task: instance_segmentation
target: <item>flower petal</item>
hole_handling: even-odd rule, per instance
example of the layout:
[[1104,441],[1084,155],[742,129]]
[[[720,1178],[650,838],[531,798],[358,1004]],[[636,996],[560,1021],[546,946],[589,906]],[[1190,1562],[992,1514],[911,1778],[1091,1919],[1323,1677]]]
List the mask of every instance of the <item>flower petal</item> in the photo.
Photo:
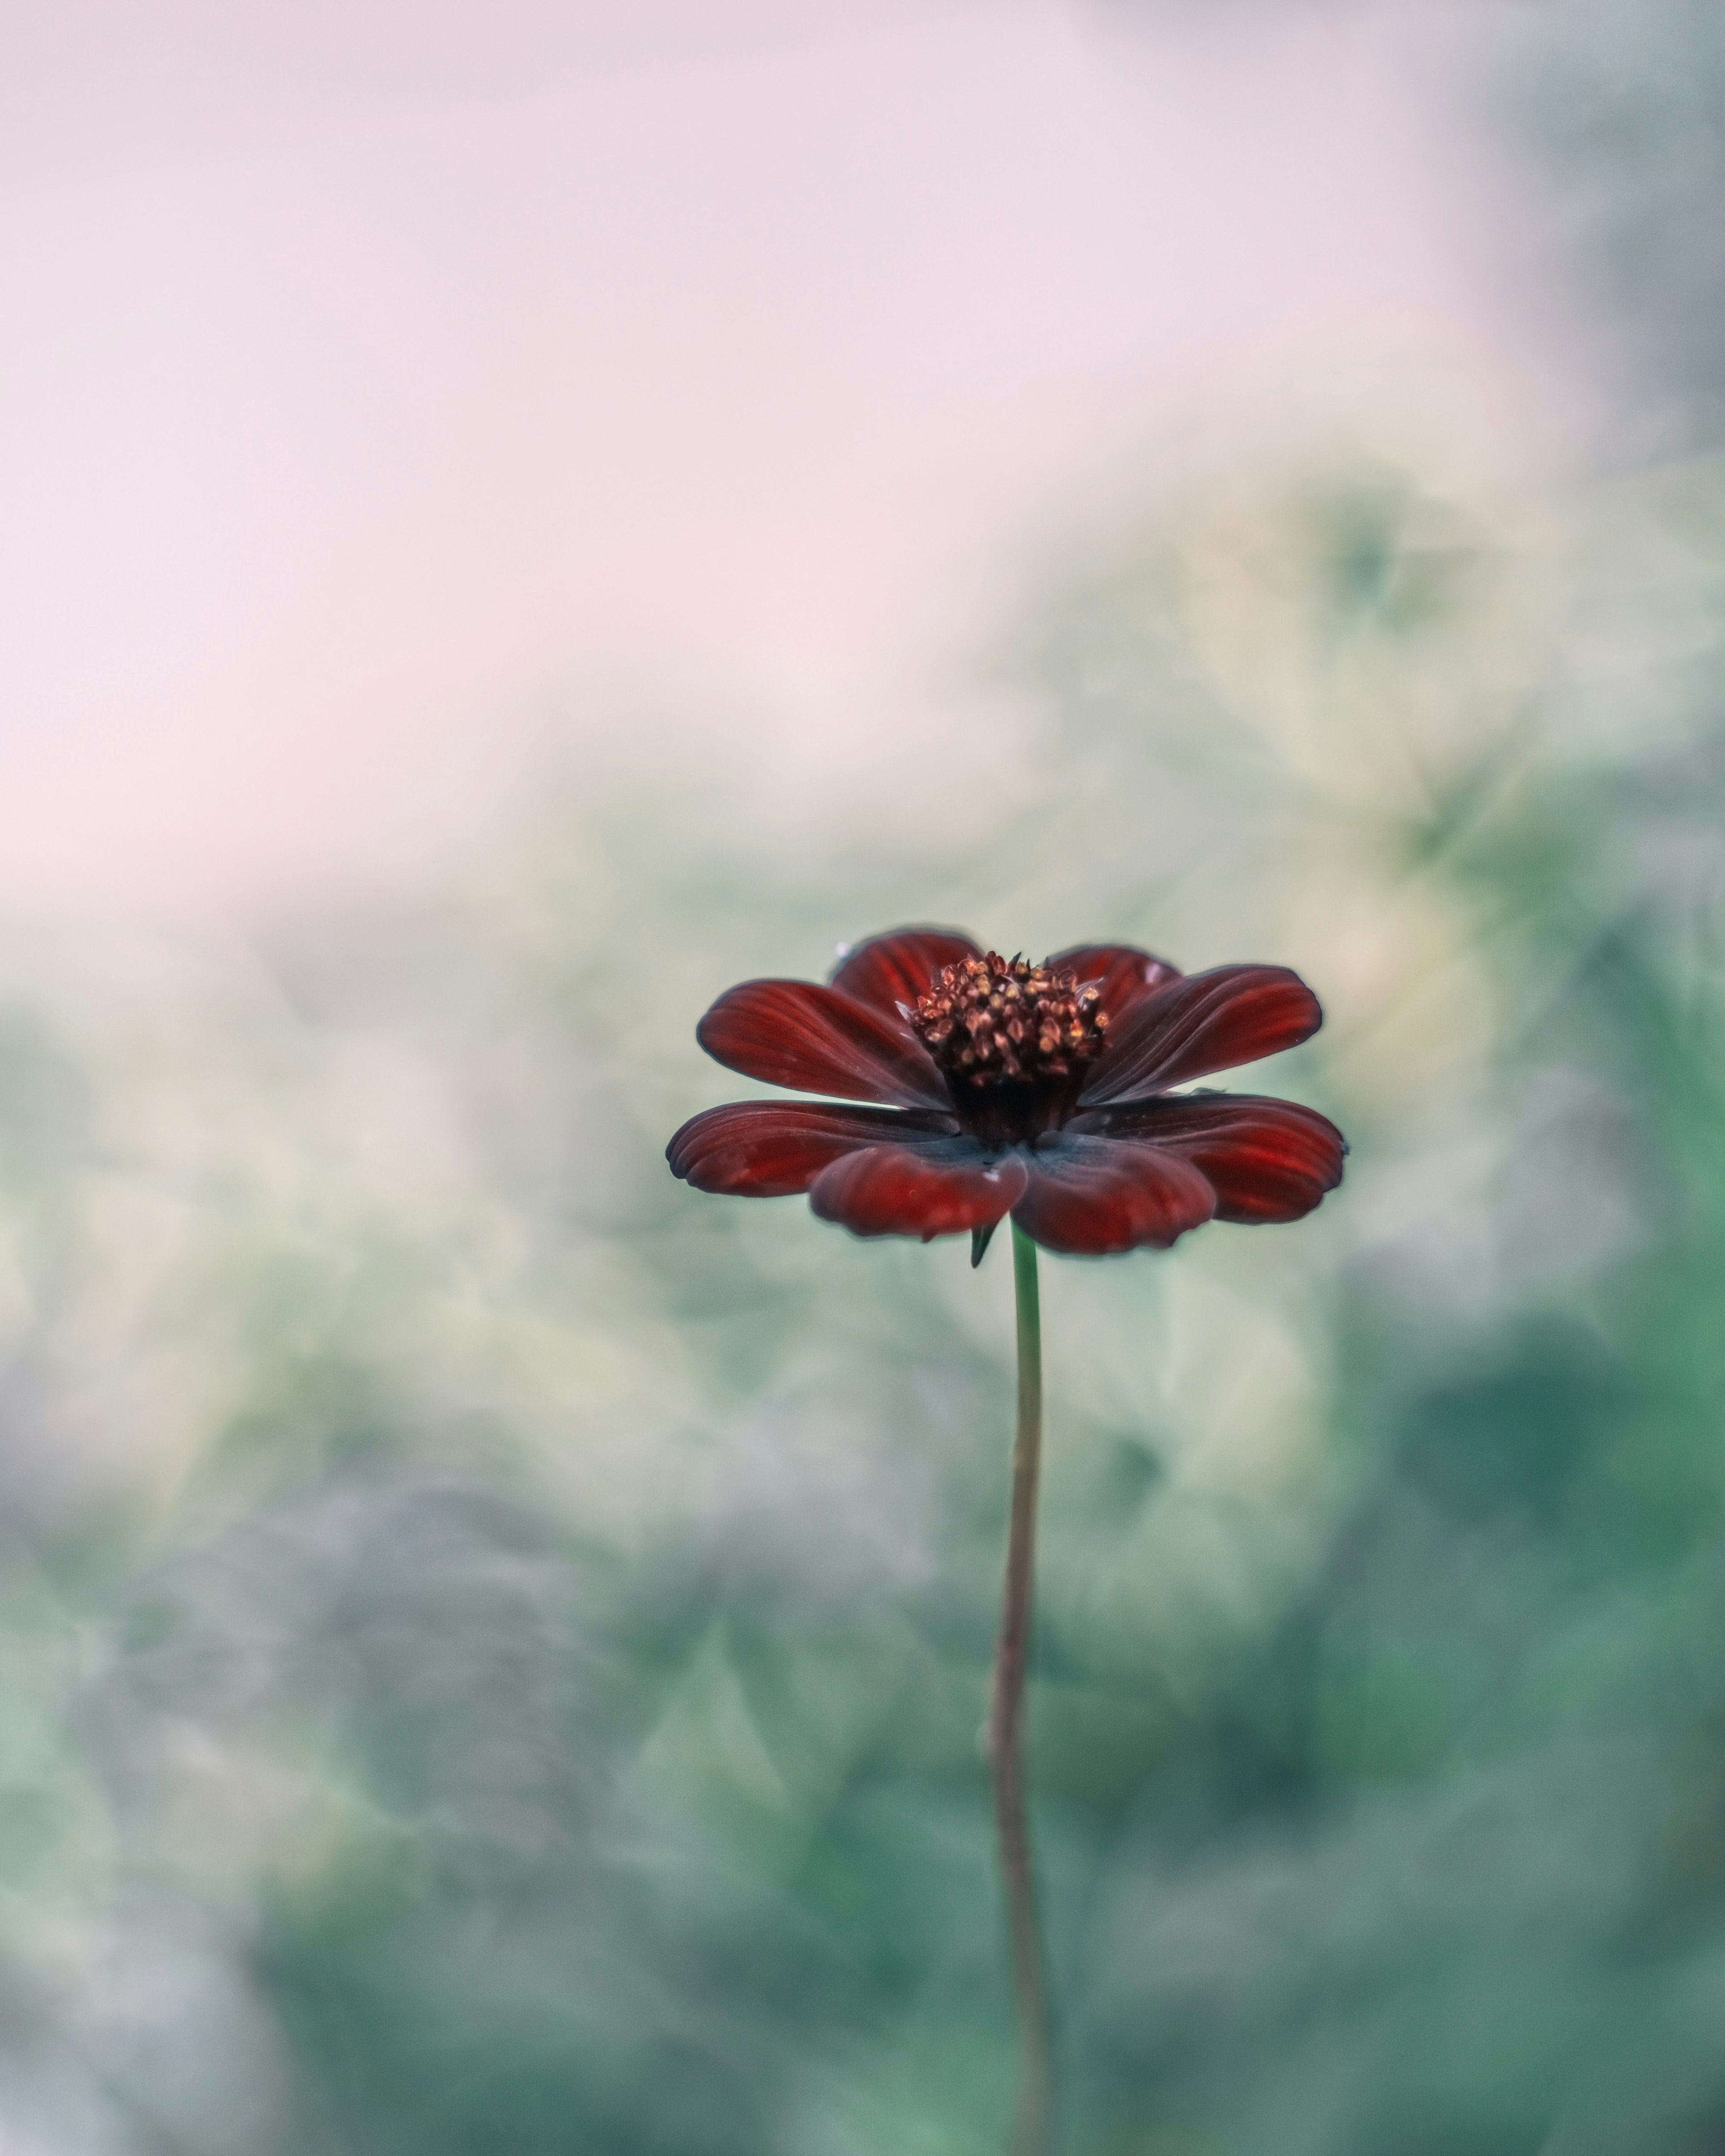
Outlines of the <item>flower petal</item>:
[[1190,1080],[1259,1059],[1303,1041],[1322,1024],[1322,1009],[1310,988],[1289,968],[1265,965],[1233,965],[1177,979],[1134,1003],[1112,1033],[1079,1098],[1085,1107],[1137,1100]]
[[927,1241],[936,1236],[991,1226],[1008,1212],[1026,1188],[1026,1168],[1022,1157],[1013,1153],[990,1158],[972,1141],[962,1138],[920,1147],[883,1143],[837,1160],[822,1172],[811,1189],[810,1206],[819,1218],[840,1224],[859,1236],[915,1235]]
[[674,1174],[703,1192],[769,1197],[804,1192],[824,1168],[847,1152],[914,1134],[947,1135],[956,1128],[955,1119],[928,1113],[846,1106],[768,1101],[728,1104],[697,1115],[682,1126],[667,1146],[666,1156]]
[[927,991],[936,973],[945,966],[981,955],[978,945],[959,931],[912,927],[880,933],[854,947],[829,976],[829,985],[880,1012],[896,1016],[900,1003],[911,1003]]
[[1180,977],[1178,968],[1134,946],[1098,944],[1078,946],[1052,955],[1045,963],[1050,968],[1073,970],[1081,983],[1097,981],[1101,988],[1101,1009],[1112,1022],[1143,995]]
[[1217,1194],[1203,1173],[1175,1152],[1153,1145],[1065,1131],[1040,1141],[1028,1159],[1029,1179],[1024,1194],[1013,1209],[1014,1219],[1034,1241],[1055,1253],[1104,1255],[1147,1245],[1165,1249],[1183,1233],[1214,1217]]
[[1156,1098],[1132,1106],[1089,1111],[1069,1128],[1155,1144],[1190,1163],[1205,1175],[1217,1193],[1216,1219],[1248,1224],[1292,1221],[1309,1213],[1342,1179],[1346,1144],[1339,1130],[1322,1115],[1300,1104],[1269,1097],[1219,1094]]
[[717,998],[696,1029],[697,1041],[716,1060],[743,1075],[798,1091],[906,1106],[946,1108],[951,1105],[943,1081],[921,1043],[896,1016],[890,1019],[834,988],[796,980],[768,979],[743,983]]

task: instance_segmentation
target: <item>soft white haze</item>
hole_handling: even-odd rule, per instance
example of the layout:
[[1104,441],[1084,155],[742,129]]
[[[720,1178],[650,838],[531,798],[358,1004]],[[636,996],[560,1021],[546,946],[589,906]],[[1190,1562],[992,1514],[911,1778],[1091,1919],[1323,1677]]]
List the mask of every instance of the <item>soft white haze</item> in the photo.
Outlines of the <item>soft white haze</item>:
[[1507,369],[1466,261],[1446,151],[1394,40],[1345,21],[1128,31],[1115,12],[1053,4],[632,7],[130,8],[37,9],[0,100],[0,457],[8,495],[0,578],[0,899],[31,911],[231,909],[418,875],[493,826],[547,766],[578,776],[583,757],[674,757],[691,736],[786,747],[794,783],[869,785],[898,743],[955,755],[978,722],[954,683],[1044,532],[1219,405],[1240,425],[1338,374],[1409,400],[1399,369]]

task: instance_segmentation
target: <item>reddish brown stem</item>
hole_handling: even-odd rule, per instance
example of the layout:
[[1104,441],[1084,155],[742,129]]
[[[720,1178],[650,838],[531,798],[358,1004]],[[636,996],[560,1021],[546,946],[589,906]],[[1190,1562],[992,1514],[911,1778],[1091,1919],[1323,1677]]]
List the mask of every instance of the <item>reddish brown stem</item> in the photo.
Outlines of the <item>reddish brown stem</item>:
[[1019,2087],[1009,2156],[1044,2156],[1051,2145],[1053,2064],[1050,2012],[1024,1796],[1022,1751],[1022,1710],[1032,1614],[1035,1522],[1042,1416],[1041,1358],[1036,1246],[1014,1223],[1013,1237],[1017,1320],[1018,1403],[1007,1561],[988,1732],[999,1847],[1019,2037]]

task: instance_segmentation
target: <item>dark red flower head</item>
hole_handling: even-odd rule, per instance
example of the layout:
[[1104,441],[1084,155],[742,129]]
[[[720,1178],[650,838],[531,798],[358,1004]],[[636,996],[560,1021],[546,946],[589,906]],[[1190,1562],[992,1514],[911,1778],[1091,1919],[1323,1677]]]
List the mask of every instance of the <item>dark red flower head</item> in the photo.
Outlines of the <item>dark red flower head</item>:
[[986,952],[957,932],[911,928],[874,937],[848,953],[826,987],[792,980],[752,980],[726,992],[701,1020],[696,1039],[717,1061],[747,1075],[835,1101],[737,1102],[696,1115],[675,1135],[666,1152],[673,1173],[704,1191],[766,1197],[809,1191],[814,1211],[860,1235],[973,1234],[977,1253],[1007,1213],[1036,1243],[1060,1254],[1097,1255],[1168,1244],[1209,1219],[1247,1223],[1295,1220],[1340,1182],[1345,1144],[1334,1126],[1311,1109],[1276,1099],[1170,1089],[1298,1044],[1322,1024],[1320,1005],[1297,975],[1281,967],[1234,964],[1190,977],[1132,946],[1077,946],[1034,966]]

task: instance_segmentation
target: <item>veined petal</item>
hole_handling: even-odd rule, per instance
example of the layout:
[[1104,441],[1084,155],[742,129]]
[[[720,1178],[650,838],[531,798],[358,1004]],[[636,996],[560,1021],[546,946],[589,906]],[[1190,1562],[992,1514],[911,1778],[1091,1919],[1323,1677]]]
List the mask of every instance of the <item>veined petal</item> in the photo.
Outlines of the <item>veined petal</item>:
[[1100,1008],[1112,1022],[1140,998],[1180,977],[1178,968],[1136,947],[1112,944],[1081,945],[1052,955],[1045,963],[1052,969],[1072,970],[1081,984],[1095,981],[1100,988]]
[[706,1193],[769,1197],[802,1193],[834,1160],[863,1147],[922,1137],[948,1135],[957,1129],[956,1119],[925,1111],[772,1101],[728,1104],[700,1113],[681,1127],[667,1146],[666,1156],[674,1174]]
[[1147,1245],[1165,1249],[1183,1233],[1214,1217],[1217,1193],[1200,1170],[1171,1150],[1131,1141],[1063,1132],[1039,1144],[1028,1158],[1028,1188],[1013,1209],[1013,1219],[1037,1243],[1057,1254],[1111,1255]]
[[1346,1142],[1329,1119],[1300,1104],[1269,1097],[1217,1094],[1154,1098],[1128,1106],[1086,1111],[1068,1127],[1081,1132],[1154,1144],[1199,1168],[1217,1192],[1216,1219],[1250,1224],[1292,1221],[1309,1213],[1342,1179]]
[[990,1226],[1008,1212],[1026,1188],[1026,1168],[1020,1155],[1009,1154],[990,1158],[969,1139],[921,1147],[882,1144],[840,1158],[821,1173],[810,1191],[810,1206],[819,1218],[840,1224],[859,1236],[906,1235],[923,1240]]
[[1115,1029],[1079,1097],[1084,1107],[1136,1101],[1188,1081],[1261,1058],[1308,1039],[1322,1023],[1322,1009],[1309,988],[1290,968],[1265,965],[1233,965],[1177,979],[1132,1004]]
[[834,988],[788,978],[747,982],[721,994],[699,1023],[696,1040],[716,1060],[746,1075],[798,1091],[905,1106],[944,1109],[950,1104],[945,1085],[923,1047],[899,1019],[886,1017]]
[[981,955],[978,945],[961,932],[912,927],[877,935],[853,947],[829,978],[830,986],[888,1015],[896,1015],[899,1004],[912,1004],[927,992],[936,974],[943,968]]

